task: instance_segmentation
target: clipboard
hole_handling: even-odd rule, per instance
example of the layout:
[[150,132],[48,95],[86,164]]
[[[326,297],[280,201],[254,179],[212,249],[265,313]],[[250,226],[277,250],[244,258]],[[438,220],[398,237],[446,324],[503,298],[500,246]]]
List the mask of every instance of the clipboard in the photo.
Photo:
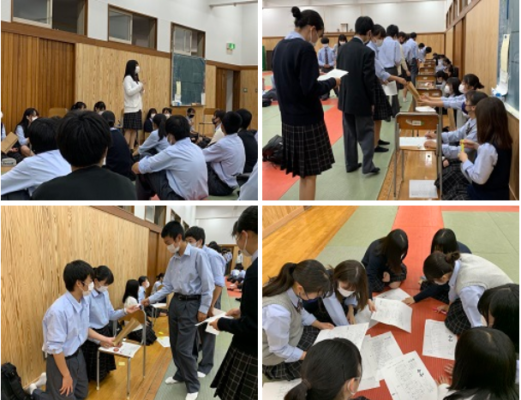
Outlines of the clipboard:
[[5,154],[7,154],[11,149],[18,141],[18,136],[17,138],[16,134],[11,132],[6,137],[1,143],[1,152]]

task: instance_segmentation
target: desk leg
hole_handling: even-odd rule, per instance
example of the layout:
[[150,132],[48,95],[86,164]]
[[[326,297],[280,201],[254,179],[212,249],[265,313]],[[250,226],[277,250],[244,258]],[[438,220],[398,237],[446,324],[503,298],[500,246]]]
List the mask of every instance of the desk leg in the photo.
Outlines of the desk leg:
[[143,378],[145,378],[146,359],[146,347],[147,347],[145,343],[144,348],[143,365]]
[[100,370],[99,372],[100,366],[100,352],[98,349],[97,354],[97,381],[96,379],[97,385],[97,390],[99,390],[99,380]]
[[127,369],[127,399],[130,399],[130,388],[131,370],[131,360],[132,359],[128,358]]

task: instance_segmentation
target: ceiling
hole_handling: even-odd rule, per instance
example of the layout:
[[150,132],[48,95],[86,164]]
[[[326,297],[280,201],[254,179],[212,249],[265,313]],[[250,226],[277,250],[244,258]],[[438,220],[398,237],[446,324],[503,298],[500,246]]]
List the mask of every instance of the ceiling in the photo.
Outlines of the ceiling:
[[[273,8],[295,6],[338,6],[355,5],[374,4],[397,3],[413,2],[426,1],[424,0],[353,0],[263,0],[263,8]],[[432,1],[441,1],[445,2],[445,0],[429,0]]]

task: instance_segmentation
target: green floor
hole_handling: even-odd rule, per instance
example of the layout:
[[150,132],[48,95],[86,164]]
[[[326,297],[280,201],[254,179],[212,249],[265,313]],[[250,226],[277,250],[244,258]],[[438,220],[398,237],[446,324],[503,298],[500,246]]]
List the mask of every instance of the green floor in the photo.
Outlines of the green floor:
[[[335,159],[334,167],[320,175],[317,181],[316,200],[376,200],[383,184],[393,152],[392,147],[388,153],[375,153],[373,160],[376,166],[381,169],[380,174],[367,176],[359,172],[347,174],[345,170],[343,139],[341,138],[332,146]],[[262,109],[263,126],[262,142],[264,146],[273,136],[281,134],[281,120],[278,105],[274,105]],[[381,130],[381,139],[387,141],[394,142],[394,120],[390,122],[383,122]],[[297,182],[280,198],[284,200],[298,200],[299,186]],[[409,110],[411,98],[409,93],[406,103],[402,104],[402,111]],[[266,85],[270,85],[270,77],[266,75],[265,80]],[[324,106],[324,111],[329,110],[333,105]],[[359,161],[362,162],[362,154],[359,147]]]
[[[198,400],[207,400],[214,399],[215,389],[211,389],[210,386],[222,362],[231,342],[232,335],[228,333],[222,332],[217,336],[214,360],[214,367],[210,373],[204,378],[200,379],[201,385]],[[155,400],[161,400],[184,399],[186,395],[186,386],[182,384],[166,385],[164,382],[167,378],[173,376],[175,371],[175,367],[172,361],[164,377],[156,395]],[[229,297],[226,290],[224,290],[221,301],[221,310],[229,310],[233,308],[237,308],[241,305],[233,297]]]

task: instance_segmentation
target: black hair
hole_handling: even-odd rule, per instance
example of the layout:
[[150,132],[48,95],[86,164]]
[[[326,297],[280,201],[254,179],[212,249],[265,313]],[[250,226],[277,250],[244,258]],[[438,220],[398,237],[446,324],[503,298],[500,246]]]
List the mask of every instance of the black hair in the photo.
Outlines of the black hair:
[[241,127],[242,123],[242,119],[240,115],[238,113],[234,112],[227,112],[223,118],[222,121],[222,125],[224,129],[226,135],[237,133]]
[[172,116],[166,120],[165,129],[167,134],[172,134],[177,142],[178,141],[190,137],[190,127],[189,123],[185,117],[177,115]]
[[157,114],[157,109],[153,108],[150,108],[146,116],[146,120],[149,120],[150,119],[152,114],[156,114],[157,116],[158,112]]
[[443,78],[444,81],[447,81],[448,77],[447,73],[441,70],[440,70],[436,72],[436,77],[439,78]]
[[461,400],[471,398],[475,400],[519,400],[518,388],[515,383],[516,375],[516,355],[513,343],[506,334],[498,330],[481,327],[466,330],[460,337],[455,348],[455,361],[451,385],[448,389],[456,392],[447,396],[443,400]]
[[398,34],[399,39],[400,37],[406,39],[407,39],[407,34],[405,32],[401,31]]
[[165,274],[164,273],[160,273],[156,276],[156,280],[161,280],[159,279],[164,278]]
[[99,281],[100,282],[105,280],[107,285],[111,285],[114,281],[114,277],[112,271],[107,266],[103,265],[93,269],[93,279],[95,279]]
[[359,16],[355,23],[355,33],[359,35],[366,35],[368,31],[372,31],[374,25],[373,21],[370,17],[366,16]]
[[462,93],[459,90],[459,86],[461,82],[458,77],[451,77],[447,79],[446,84],[449,85],[452,89],[454,96],[458,96]]
[[343,41],[347,42],[347,38],[344,34],[340,34],[338,38],[338,41]]
[[87,167],[99,163],[112,143],[112,139],[109,126],[106,120],[95,112],[88,111],[83,113],[73,112],[69,112],[61,122],[58,129],[57,140],[57,144],[61,154],[69,164],[75,167]]
[[331,283],[329,275],[326,271],[325,267],[317,260],[305,260],[298,263],[286,263],[279,272],[278,276],[271,278],[267,284],[263,287],[262,294],[263,297],[271,297],[286,292],[296,281],[301,285],[306,293],[318,293],[319,296],[326,296],[330,294],[331,290]]
[[239,218],[234,225],[234,231],[235,229],[234,235],[239,233],[243,231],[250,231],[258,234],[258,206],[250,206],[242,212]]
[[185,238],[191,237],[196,241],[202,240],[202,244],[204,247],[205,243],[205,230],[197,226],[191,226],[185,233]]
[[185,234],[182,224],[177,221],[170,221],[164,226],[162,230],[161,235],[162,238],[169,237],[173,239],[177,239],[177,238],[180,234],[183,241],[185,238]]
[[362,361],[360,352],[356,346],[349,340],[341,338],[335,338],[322,341],[313,346],[309,349],[303,362],[300,370],[302,381],[285,395],[284,400],[330,400],[340,398],[339,394],[341,393],[346,382],[354,378],[360,378],[362,375]]
[[106,106],[104,102],[102,101],[98,101],[94,106],[94,110],[104,111],[106,110]]
[[450,59],[446,57],[444,58],[444,62],[445,62],[450,65],[452,64]]
[[218,109],[214,111],[214,118],[219,118],[220,122],[223,119],[226,113],[224,110]]
[[399,31],[399,30],[398,26],[392,24],[387,27],[386,32],[387,36],[389,36],[392,38],[393,38],[398,35]]
[[209,247],[218,252],[219,253],[223,252],[222,251],[221,247],[214,241],[213,241],[209,243],[208,246]]
[[239,114],[242,120],[241,128],[244,130],[246,130],[249,126],[251,122],[252,118],[252,113],[246,109],[240,109],[235,112],[238,114]]
[[87,109],[87,105],[83,102],[79,101],[72,105],[71,110],[72,111],[82,111],[83,109]]
[[467,74],[463,77],[462,81],[472,88],[475,89],[483,89],[484,85],[482,84],[477,76],[473,74]]
[[325,37],[322,37],[321,42],[323,44],[328,44],[330,42],[329,38]]
[[113,128],[115,124],[115,118],[116,120],[114,113],[111,111],[104,111],[101,115],[107,122],[110,128]]
[[306,26],[314,26],[318,32],[319,31],[324,30],[324,23],[322,17],[316,11],[312,10],[308,10],[302,11],[297,7],[292,7],[291,11],[293,16],[295,19],[294,23],[295,27],[299,28],[303,28]]
[[139,76],[136,72],[136,67],[140,64],[135,60],[129,60],[126,65],[124,78],[126,78],[126,76],[130,76],[135,82],[139,82]]
[[416,39],[417,35],[415,32],[411,32],[409,35],[409,37],[413,39],[413,40]]
[[465,93],[465,98],[471,102],[473,106],[477,106],[477,105],[480,101],[485,99],[489,97],[488,96],[487,94],[483,92],[474,90],[470,90]]
[[91,279],[93,275],[93,270],[90,264],[82,260],[76,260],[71,262],[66,265],[63,273],[63,277],[66,287],[66,289],[71,293],[74,289],[77,281],[84,282],[90,275]]
[[442,228],[437,231],[434,236],[432,240],[431,247],[431,253],[439,251],[446,254],[459,251],[459,247],[456,238],[456,236],[453,230],[446,228]]
[[27,117],[32,117],[30,116],[37,115],[35,116],[39,117],[39,115],[38,111],[34,108],[29,108],[25,110],[23,116],[21,120],[17,125],[22,127],[25,133],[26,130],[29,124]]
[[191,113],[191,112],[195,113],[195,109],[193,107],[189,107],[187,110],[187,114]]
[[429,46],[427,46],[426,49],[425,53],[428,54],[430,54],[432,52],[432,48]]
[[421,43],[417,46],[420,48],[424,48],[425,46],[425,44],[423,43]]
[[408,238],[405,232],[400,229],[395,229],[389,233],[386,237],[379,239],[378,253],[385,256],[387,260],[387,265],[392,272],[396,273],[400,273],[401,269],[402,261],[406,256],[408,251]]
[[167,107],[166,107],[162,109],[162,114],[169,113],[167,114],[172,114],[172,109]]
[[140,285],[138,281],[134,279],[132,279],[127,281],[124,294],[122,300],[123,304],[124,303],[128,297],[132,297],[137,300],[139,296],[138,294]]
[[425,259],[423,269],[424,274],[428,281],[431,282],[442,277],[444,275],[448,273],[452,273],[454,270],[455,261],[460,258],[460,254],[458,251],[446,254],[445,254],[440,251],[434,251]]
[[35,154],[40,154],[48,151],[57,150],[57,145],[56,138],[58,121],[46,118],[41,118],[31,123],[24,136],[29,139],[31,144],[32,149]]
[[148,281],[148,277],[146,276],[141,276],[138,278],[138,282],[140,286],[145,282]]
[[166,123],[167,119],[165,115],[163,114],[156,114],[152,120],[153,124],[157,125],[158,127],[158,135],[159,139],[161,139],[165,138],[167,134],[166,131]]
[[507,112],[503,101],[496,97],[488,97],[480,101],[475,110],[476,118],[476,123],[478,128],[477,135],[478,143],[493,143],[496,148],[503,149],[512,149],[512,138],[509,132]]
[[[504,332],[512,341],[515,347],[517,353],[519,353],[519,284],[510,283],[486,290],[478,301],[478,309],[480,313],[486,319],[488,327]],[[493,324],[490,324],[489,317],[491,314],[494,319]]]
[[373,27],[372,32],[372,36],[375,37],[385,38],[388,34],[387,34],[385,29],[383,26],[376,24]]

